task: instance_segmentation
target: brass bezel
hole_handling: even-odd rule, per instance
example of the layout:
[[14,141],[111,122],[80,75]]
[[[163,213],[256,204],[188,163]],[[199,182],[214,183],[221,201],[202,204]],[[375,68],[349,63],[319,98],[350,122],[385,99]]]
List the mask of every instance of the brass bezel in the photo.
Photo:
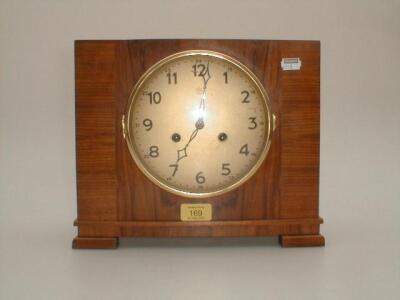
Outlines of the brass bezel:
[[[207,50],[189,50],[173,54],[162,59],[150,67],[140,78],[133,88],[128,101],[126,113],[122,118],[123,128],[123,136],[126,140],[129,151],[133,159],[138,167],[148,179],[161,188],[176,195],[192,198],[206,198],[220,195],[233,190],[241,185],[252,177],[263,163],[268,153],[271,143],[271,136],[275,126],[275,116],[272,114],[270,101],[268,95],[260,81],[250,69],[237,60],[227,55],[218,52]],[[136,153],[134,144],[131,137],[130,126],[131,111],[133,107],[133,104],[139,90],[146,81],[155,71],[171,61],[187,56],[193,56],[200,55],[209,56],[225,60],[239,68],[242,71],[250,78],[259,90],[262,97],[265,108],[268,115],[268,127],[264,139],[266,140],[264,148],[258,160],[247,174],[231,185],[220,190],[203,193],[194,193],[176,189],[170,186],[152,174],[147,169],[140,158]]]

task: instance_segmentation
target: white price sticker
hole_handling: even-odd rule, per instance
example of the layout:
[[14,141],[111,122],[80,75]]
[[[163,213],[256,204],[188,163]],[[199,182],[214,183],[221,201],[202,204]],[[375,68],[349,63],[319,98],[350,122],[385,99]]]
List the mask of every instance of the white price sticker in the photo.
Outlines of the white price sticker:
[[301,66],[301,62],[300,58],[282,58],[281,63],[281,67],[283,71],[292,70],[300,70]]

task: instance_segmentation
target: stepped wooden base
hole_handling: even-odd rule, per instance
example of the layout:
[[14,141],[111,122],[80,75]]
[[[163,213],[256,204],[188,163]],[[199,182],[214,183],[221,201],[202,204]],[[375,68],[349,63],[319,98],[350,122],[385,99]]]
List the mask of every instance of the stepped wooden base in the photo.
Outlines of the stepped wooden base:
[[279,236],[279,241],[282,247],[311,247],[324,246],[325,244],[325,237],[319,234],[314,234],[316,235],[283,235]]
[[85,221],[77,220],[73,223],[78,227],[78,236],[73,240],[73,249],[114,249],[118,247],[118,237],[232,237],[279,236],[282,247],[293,247],[324,246],[325,242],[324,238],[319,232],[320,224],[324,221],[320,218],[312,218],[310,219],[291,219],[269,220],[227,221],[180,222],[182,221],[136,221],[132,222],[126,221]]
[[117,237],[109,237],[105,238],[97,237],[77,237],[73,239],[72,248],[75,249],[114,249],[118,248],[118,244],[119,240]]

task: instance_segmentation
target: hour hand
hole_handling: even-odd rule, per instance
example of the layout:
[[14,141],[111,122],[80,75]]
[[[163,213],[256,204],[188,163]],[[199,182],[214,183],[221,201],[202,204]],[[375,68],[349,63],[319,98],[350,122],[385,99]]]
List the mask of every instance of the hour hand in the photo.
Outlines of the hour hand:
[[178,162],[182,159],[188,156],[186,150],[191,142],[194,140],[198,133],[198,131],[204,128],[204,122],[203,118],[199,118],[196,122],[195,125],[196,129],[191,133],[189,140],[183,148],[178,150],[177,151],[178,156],[177,161]]

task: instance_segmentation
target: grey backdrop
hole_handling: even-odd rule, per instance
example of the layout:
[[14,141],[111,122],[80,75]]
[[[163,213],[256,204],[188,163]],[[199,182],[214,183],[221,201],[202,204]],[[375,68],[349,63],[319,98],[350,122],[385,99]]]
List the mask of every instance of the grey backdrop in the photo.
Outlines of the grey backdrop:
[[[400,1],[187,1],[104,1],[30,1],[0,0],[0,299],[400,299],[400,81]],[[322,40],[320,215],[326,220],[321,230],[327,239],[326,248],[280,249],[275,238],[257,239],[220,239],[124,240],[118,251],[71,251],[71,241],[75,234],[72,222],[76,215],[74,116],[74,78],[73,43],[75,39],[138,39],[142,38],[206,38],[309,39]]]

